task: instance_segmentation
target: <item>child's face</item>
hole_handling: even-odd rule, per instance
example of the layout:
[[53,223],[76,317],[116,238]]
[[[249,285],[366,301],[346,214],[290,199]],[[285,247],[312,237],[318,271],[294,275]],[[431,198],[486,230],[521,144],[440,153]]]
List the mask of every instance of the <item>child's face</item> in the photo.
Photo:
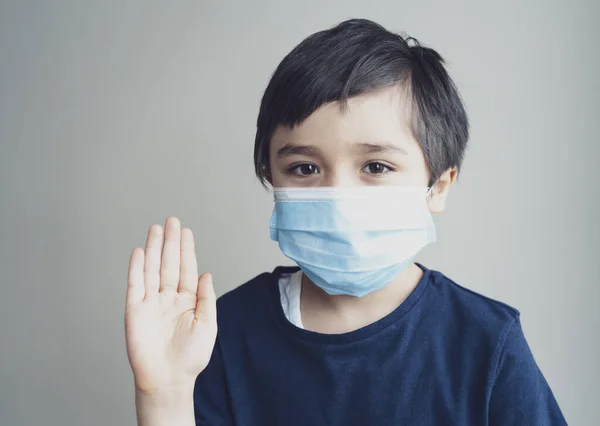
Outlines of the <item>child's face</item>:
[[409,117],[408,102],[405,92],[397,87],[391,87],[351,98],[348,102],[348,109],[342,112],[338,103],[323,105],[299,125],[294,128],[279,127],[273,135],[270,146],[271,183],[273,187],[361,186],[378,185],[427,186],[429,177],[423,153],[408,128]]

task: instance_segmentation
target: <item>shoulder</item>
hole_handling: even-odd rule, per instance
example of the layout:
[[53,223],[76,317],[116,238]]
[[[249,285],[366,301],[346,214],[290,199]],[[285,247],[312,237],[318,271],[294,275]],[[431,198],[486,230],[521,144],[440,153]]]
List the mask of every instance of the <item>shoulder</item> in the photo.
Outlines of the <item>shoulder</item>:
[[474,319],[494,321],[507,321],[512,322],[520,316],[519,310],[508,304],[498,300],[489,297],[465,287],[459,284],[441,272],[434,270],[430,270],[429,289],[432,297],[437,298]]
[[227,292],[218,298],[217,303],[217,310],[219,323],[230,320],[235,319],[247,320],[258,314],[263,313],[268,309],[272,308],[278,296],[278,280],[282,275],[296,271],[298,267],[288,267],[278,266],[271,272],[264,272],[259,274],[237,287]]
[[477,341],[486,340],[492,347],[500,344],[515,325],[519,323],[520,313],[518,309],[503,302],[486,296],[463,286],[439,271],[429,270],[429,276],[428,287],[425,295],[426,301],[424,309],[428,309],[430,313],[443,323],[447,331],[453,331],[461,334],[463,339],[473,339],[473,344]]
[[465,365],[464,360],[467,360],[466,368],[476,372],[473,377],[485,377],[485,387],[490,403],[489,410],[490,424],[551,424],[561,425],[566,424],[564,418],[548,384],[536,363],[521,326],[520,313],[516,308],[459,285],[441,272],[429,270],[430,276],[426,293],[427,304],[422,305],[436,321],[436,325],[444,335],[452,337],[446,340],[450,354],[457,354],[458,358],[454,358],[452,365]]
[[267,272],[263,272],[248,280],[242,284],[235,288],[226,292],[217,299],[217,306],[222,309],[225,308],[238,305],[248,298],[254,298],[259,296],[269,284],[272,278],[272,273]]

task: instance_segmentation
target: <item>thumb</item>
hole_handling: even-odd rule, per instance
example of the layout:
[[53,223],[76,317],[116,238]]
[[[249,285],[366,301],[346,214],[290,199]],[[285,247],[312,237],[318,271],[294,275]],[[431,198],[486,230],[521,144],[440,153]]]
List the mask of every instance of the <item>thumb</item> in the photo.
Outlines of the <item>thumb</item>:
[[212,275],[209,273],[204,273],[198,278],[197,294],[197,298],[195,312],[195,319],[208,325],[212,324],[216,325],[217,320],[216,315],[216,297],[212,280]]

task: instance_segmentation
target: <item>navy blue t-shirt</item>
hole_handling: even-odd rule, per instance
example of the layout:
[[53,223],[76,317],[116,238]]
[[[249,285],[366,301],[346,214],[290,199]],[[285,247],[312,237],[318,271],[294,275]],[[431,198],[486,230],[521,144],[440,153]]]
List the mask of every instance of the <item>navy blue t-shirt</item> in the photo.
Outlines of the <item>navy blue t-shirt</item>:
[[295,272],[298,267],[278,267],[271,273],[264,273],[219,298],[217,305],[219,332],[210,363],[197,379],[194,394],[196,425],[276,426],[465,425],[566,425],[565,420],[545,379],[535,362],[522,330],[518,310],[459,286],[441,273],[418,264],[424,273],[416,288],[398,308],[375,323],[345,334],[321,334],[296,327],[286,318],[281,305],[278,282],[280,274]]

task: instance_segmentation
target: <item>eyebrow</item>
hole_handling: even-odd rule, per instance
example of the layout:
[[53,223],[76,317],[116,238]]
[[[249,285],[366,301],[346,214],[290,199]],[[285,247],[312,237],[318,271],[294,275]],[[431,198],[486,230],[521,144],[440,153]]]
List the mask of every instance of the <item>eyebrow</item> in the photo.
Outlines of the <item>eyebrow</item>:
[[364,154],[384,153],[389,152],[395,152],[404,155],[408,155],[408,153],[405,149],[394,144],[389,142],[378,142],[376,143],[359,143],[355,145],[355,149],[359,151]]
[[277,158],[283,158],[288,156],[297,155],[301,155],[310,156],[314,157],[319,155],[320,153],[319,149],[315,146],[309,145],[301,145],[289,143],[291,144],[286,144],[277,151]]

